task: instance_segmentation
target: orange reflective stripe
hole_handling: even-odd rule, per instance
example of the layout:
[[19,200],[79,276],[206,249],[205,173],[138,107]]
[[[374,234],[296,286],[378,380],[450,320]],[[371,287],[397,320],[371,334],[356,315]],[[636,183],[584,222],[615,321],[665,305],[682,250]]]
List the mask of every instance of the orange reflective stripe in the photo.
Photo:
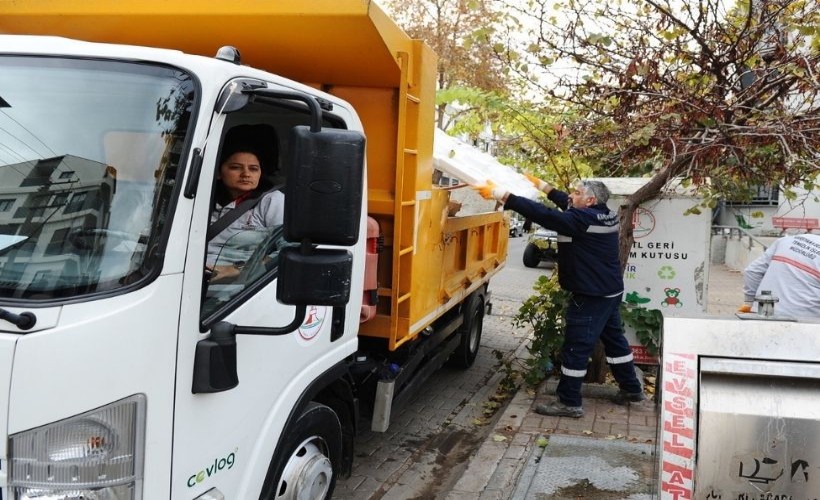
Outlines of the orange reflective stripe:
[[776,255],[772,257],[772,260],[784,263],[793,266],[806,272],[818,279],[820,279],[820,271],[809,266],[805,264],[781,255]]

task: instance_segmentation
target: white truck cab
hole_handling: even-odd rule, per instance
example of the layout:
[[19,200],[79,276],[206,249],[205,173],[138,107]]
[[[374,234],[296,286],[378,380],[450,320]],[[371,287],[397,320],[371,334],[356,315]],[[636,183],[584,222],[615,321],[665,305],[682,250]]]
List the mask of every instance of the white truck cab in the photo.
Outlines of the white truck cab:
[[[325,497],[342,462],[340,421],[348,427],[355,418],[345,384],[320,382],[340,379],[338,372],[356,348],[358,319],[362,285],[364,160],[362,123],[349,105],[337,97],[234,62],[230,48],[216,59],[162,49],[89,43],[53,37],[0,35],[0,450],[0,499],[294,498],[299,480],[303,496]],[[274,187],[287,177],[284,227],[257,229],[257,244],[246,252],[238,278],[228,283],[209,282],[206,270],[206,234],[214,202],[215,172],[224,140],[231,129],[251,131],[267,151],[265,179]]]
[[[450,214],[450,191],[433,186],[433,150],[437,57],[428,46],[404,33],[373,1],[361,0],[248,2],[237,5],[211,0],[186,4],[156,0],[126,1],[17,0],[0,3],[0,170],[0,499],[330,499],[337,478],[352,471],[354,437],[365,418],[376,433],[388,430],[393,406],[408,401],[445,362],[465,370],[475,362],[486,312],[491,307],[490,279],[505,265],[510,225],[501,212]],[[260,188],[250,193],[218,178],[240,145],[257,158]]]

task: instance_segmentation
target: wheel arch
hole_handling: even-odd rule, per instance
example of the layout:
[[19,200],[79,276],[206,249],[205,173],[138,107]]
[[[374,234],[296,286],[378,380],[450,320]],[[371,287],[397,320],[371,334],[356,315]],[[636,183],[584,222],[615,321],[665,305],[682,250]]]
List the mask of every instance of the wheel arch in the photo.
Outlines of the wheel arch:
[[342,426],[342,444],[341,471],[342,475],[349,474],[352,468],[353,450],[353,440],[357,432],[358,406],[348,368],[348,360],[343,360],[320,375],[302,392],[297,401],[293,406],[283,427],[270,460],[260,494],[260,499],[268,498],[274,491],[278,482],[276,461],[274,457],[281,453],[287,432],[299,418],[311,402],[319,403],[329,407],[336,413]]

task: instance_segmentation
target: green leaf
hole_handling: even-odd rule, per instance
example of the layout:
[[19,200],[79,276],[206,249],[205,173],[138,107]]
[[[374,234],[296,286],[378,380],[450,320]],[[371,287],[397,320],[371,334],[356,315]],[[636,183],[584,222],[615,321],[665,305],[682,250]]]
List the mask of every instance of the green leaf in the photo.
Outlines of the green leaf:
[[797,27],[797,31],[802,35],[807,37],[814,36],[818,34],[818,26],[813,26],[801,25]]

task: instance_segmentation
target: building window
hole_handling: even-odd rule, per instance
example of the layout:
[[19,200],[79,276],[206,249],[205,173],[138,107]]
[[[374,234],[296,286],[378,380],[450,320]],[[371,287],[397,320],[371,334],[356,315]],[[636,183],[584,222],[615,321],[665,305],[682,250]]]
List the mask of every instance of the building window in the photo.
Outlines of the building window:
[[83,208],[87,196],[87,192],[80,192],[73,195],[70,202],[66,206],[63,213],[71,213],[79,211]]
[[15,213],[13,217],[18,219],[22,218],[35,218],[42,217],[44,213],[44,207],[40,206],[24,206],[18,208]]
[[64,246],[66,241],[66,237],[69,231],[68,227],[61,229],[55,230],[49,243],[45,251],[45,254],[50,255],[59,255],[63,253]]
[[0,199],[0,212],[5,212],[11,210],[15,200],[13,199]]
[[68,200],[69,194],[67,193],[58,193],[53,196],[50,206],[55,207],[60,207],[66,204]]
[[37,271],[32,282],[32,287],[35,289],[44,289],[48,287],[49,283],[48,283],[53,276],[53,272],[49,270],[40,270],[42,271]]
[[740,200],[726,201],[727,205],[740,206],[779,206],[779,190],[777,187],[762,185],[752,186],[749,192],[749,199],[745,200]]
[[69,179],[73,177],[75,173],[74,171],[63,171],[65,172],[61,172],[59,176],[59,179]]

